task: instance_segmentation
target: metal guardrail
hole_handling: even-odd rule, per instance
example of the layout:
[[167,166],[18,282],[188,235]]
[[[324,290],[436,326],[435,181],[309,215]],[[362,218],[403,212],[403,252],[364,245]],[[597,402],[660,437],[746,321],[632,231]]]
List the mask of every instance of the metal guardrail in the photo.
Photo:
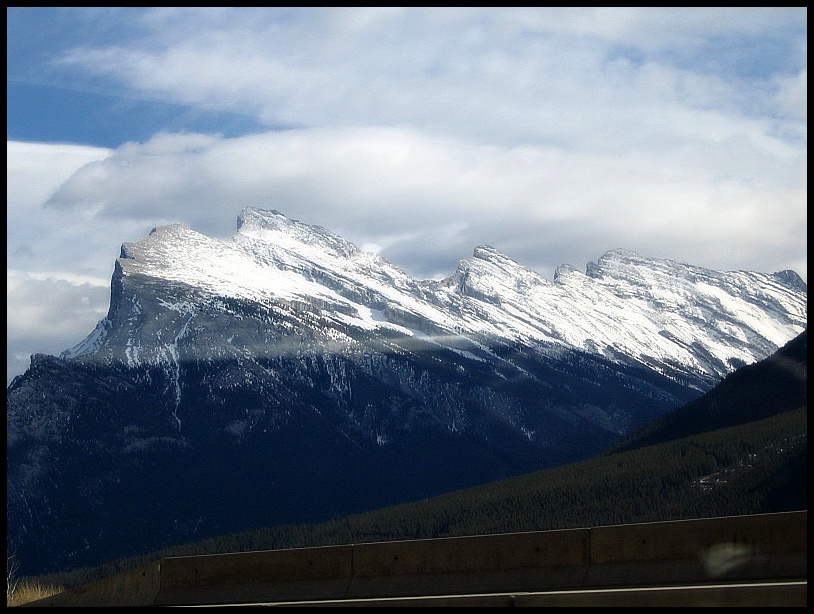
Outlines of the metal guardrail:
[[[230,607],[243,606],[288,607],[677,607],[807,607],[807,581],[802,581],[777,582],[610,589],[565,590],[531,593],[510,593],[357,599],[317,601],[233,604],[224,604]],[[198,606],[170,606],[175,607],[219,607],[210,605]]]
[[388,542],[171,558],[40,601],[29,605],[114,605],[293,604],[358,605],[386,600],[393,605],[414,605],[421,599],[437,602],[451,598],[501,600],[514,606],[566,598],[574,602],[596,599],[677,598],[688,599],[690,586],[697,597],[715,595],[713,585],[724,585],[719,595],[761,595],[786,602],[798,600],[807,579],[807,511],[560,530],[409,541]]

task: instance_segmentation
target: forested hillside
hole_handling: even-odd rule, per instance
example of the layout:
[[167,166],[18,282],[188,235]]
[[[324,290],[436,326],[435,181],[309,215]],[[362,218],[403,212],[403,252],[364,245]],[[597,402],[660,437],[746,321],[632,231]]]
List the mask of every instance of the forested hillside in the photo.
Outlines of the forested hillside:
[[602,455],[592,459],[453,492],[441,496],[316,524],[275,526],[201,541],[111,563],[100,568],[79,570],[40,579],[41,583],[73,586],[163,557],[368,542],[546,530],[707,517],[765,513],[807,509],[807,333],[803,333],[769,358],[735,372],[710,392],[676,411],[670,418],[656,421]]
[[807,329],[765,359],[744,367],[728,375],[711,391],[675,411],[645,425],[611,448],[608,452],[618,452],[672,440],[720,428],[742,424],[769,417],[793,409],[807,405]]
[[764,420],[538,472],[411,503],[313,525],[287,525],[230,535],[113,563],[101,569],[83,570],[43,579],[70,587],[163,557],[337,544],[571,528],[703,517],[726,516],[807,509],[807,411],[805,406]]

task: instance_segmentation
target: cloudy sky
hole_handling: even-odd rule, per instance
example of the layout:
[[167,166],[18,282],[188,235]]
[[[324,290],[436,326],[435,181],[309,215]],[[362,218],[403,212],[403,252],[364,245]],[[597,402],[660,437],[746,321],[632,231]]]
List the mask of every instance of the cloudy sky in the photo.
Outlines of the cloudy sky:
[[180,221],[210,236],[231,237],[242,206],[276,209],[293,218],[326,227],[367,250],[377,251],[418,279],[444,277],[480,243],[491,245],[550,279],[557,264],[580,267],[617,247],[719,270],[796,271],[806,280],[807,37],[806,8],[40,8],[7,9],[8,378],[24,371],[33,352],[57,354],[84,339],[107,310],[110,277],[121,243],[139,240],[155,225]]

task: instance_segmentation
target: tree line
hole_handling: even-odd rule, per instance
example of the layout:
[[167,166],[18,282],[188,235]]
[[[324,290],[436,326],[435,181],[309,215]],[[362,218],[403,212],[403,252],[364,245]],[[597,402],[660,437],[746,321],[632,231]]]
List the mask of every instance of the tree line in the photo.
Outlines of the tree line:
[[770,418],[642,448],[599,456],[593,459],[515,477],[423,500],[316,524],[268,527],[196,542],[137,557],[115,561],[100,568],[76,570],[37,579],[67,587],[76,586],[166,557],[386,541],[547,530],[798,510],[807,508],[807,410],[804,406]]

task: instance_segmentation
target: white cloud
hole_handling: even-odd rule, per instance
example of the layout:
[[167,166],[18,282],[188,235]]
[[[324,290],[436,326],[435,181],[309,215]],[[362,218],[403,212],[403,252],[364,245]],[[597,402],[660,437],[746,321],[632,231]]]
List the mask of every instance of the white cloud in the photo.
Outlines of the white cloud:
[[18,271],[7,271],[7,383],[16,375],[20,374],[28,367],[31,354],[38,353],[57,354],[78,343],[93,330],[96,324],[106,313],[109,300],[109,283],[101,285],[94,279],[89,283],[77,283],[57,278],[41,278]]
[[42,203],[78,169],[108,156],[110,150],[75,145],[7,142],[7,379],[25,371],[32,353],[57,354],[80,341],[106,312],[109,299],[109,283],[118,247],[129,227],[121,222],[105,225],[86,212],[43,209]]
[[[16,272],[8,291],[17,346],[36,329],[47,337],[54,314],[47,299],[39,312],[27,315],[17,307],[54,284],[61,299],[96,301],[83,317],[107,307],[100,293],[109,278],[120,243],[139,239],[155,225],[179,220],[208,235],[231,236],[238,211],[245,206],[275,208],[292,217],[323,226],[364,247],[375,249],[419,278],[446,275],[479,243],[489,243],[550,278],[555,266],[566,263],[580,267],[617,246],[711,268],[806,271],[807,81],[805,8],[396,8],[163,7],[144,10],[105,8],[107,43],[95,42],[88,27],[83,47],[66,48],[42,74],[58,75],[78,92],[109,92],[111,96],[179,103],[200,109],[237,112],[261,119],[271,131],[228,139],[217,134],[163,133],[113,149],[8,142],[8,267]],[[76,316],[65,319],[84,329],[71,336],[53,328],[53,338],[70,346],[92,329]]]
[[776,100],[779,110],[782,112],[801,119],[807,119],[807,70],[802,70],[798,74],[791,76],[782,76],[777,79],[778,91],[776,95]]
[[[327,227],[356,242],[382,245],[385,257],[414,250],[427,260],[421,266],[415,256],[403,265],[420,275],[448,270],[478,242],[497,243],[505,237],[524,254],[539,253],[528,265],[535,266],[557,256],[540,243],[539,229],[582,226],[587,237],[606,237],[607,249],[654,244],[666,252],[671,243],[707,244],[723,255],[722,246],[739,246],[730,256],[696,264],[743,268],[775,241],[784,241],[789,250],[800,252],[802,239],[792,231],[805,221],[805,154],[761,134],[735,134],[720,144],[716,133],[689,151],[667,152],[661,157],[577,153],[539,146],[500,147],[427,136],[415,130],[388,128],[321,128],[267,133],[230,139],[198,135],[161,135],[144,144],[128,144],[77,171],[49,200],[51,208],[97,211],[99,219],[120,219],[134,222],[185,220],[202,232],[223,236],[233,234],[236,211],[247,205],[278,209],[290,216]],[[575,240],[593,258],[588,241]],[[443,249],[427,247],[427,243],[447,243]],[[432,253],[447,255],[433,262]]]
[[[651,256],[678,259],[709,268],[771,270],[791,268],[806,277],[805,155],[778,143],[770,154],[745,135],[664,156],[585,154],[540,146],[502,147],[429,136],[407,128],[321,128],[267,133],[231,139],[195,134],[160,134],[146,143],[127,143],[114,151],[9,143],[9,265],[17,269],[8,274],[9,372],[21,366],[19,356],[39,351],[57,354],[87,335],[107,308],[109,279],[120,243],[141,239],[153,225],[183,220],[199,231],[218,236],[234,234],[236,215],[243,206],[274,208],[305,222],[321,225],[368,249],[374,248],[418,278],[451,275],[457,263],[481,243],[491,244],[550,278],[556,265],[566,263],[581,267],[610,249],[623,246]],[[40,201],[52,195],[45,208]]]
[[[99,75],[110,76],[136,90],[178,102],[256,114],[272,125],[309,126],[336,125],[406,125],[453,137],[479,138],[507,146],[525,142],[568,143],[570,147],[623,148],[648,145],[641,136],[656,138],[690,129],[695,122],[659,121],[659,114],[702,112],[714,103],[759,105],[773,94],[762,90],[763,79],[722,70],[728,60],[747,63],[750,44],[732,48],[720,42],[735,36],[776,31],[775,37],[799,35],[799,11],[713,8],[709,9],[398,9],[394,10],[346,9],[255,10],[243,8],[215,12],[195,10],[147,13],[151,36],[113,47],[81,48],[68,53],[61,61]],[[711,50],[711,56],[691,63],[688,58]]]
[[52,191],[79,168],[92,161],[102,159],[108,155],[109,150],[103,148],[66,144],[50,144],[7,141],[7,154],[8,204],[22,208],[31,207],[33,203],[42,203]]

